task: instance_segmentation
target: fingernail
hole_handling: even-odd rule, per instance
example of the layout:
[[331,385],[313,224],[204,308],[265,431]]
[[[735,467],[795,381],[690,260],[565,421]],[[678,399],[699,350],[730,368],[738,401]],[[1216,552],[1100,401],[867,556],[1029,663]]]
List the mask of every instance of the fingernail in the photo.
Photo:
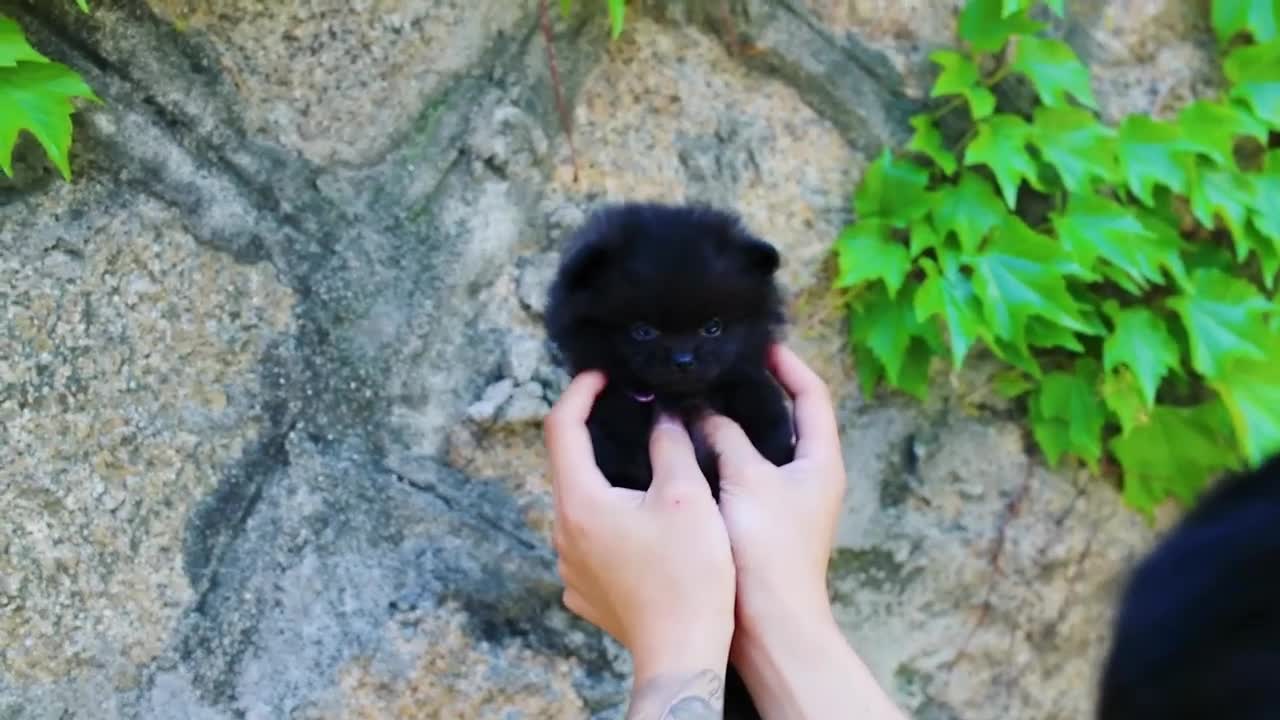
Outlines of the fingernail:
[[665,412],[661,412],[658,417],[657,422],[658,427],[664,426],[670,428],[678,428],[683,426],[678,419],[672,414]]

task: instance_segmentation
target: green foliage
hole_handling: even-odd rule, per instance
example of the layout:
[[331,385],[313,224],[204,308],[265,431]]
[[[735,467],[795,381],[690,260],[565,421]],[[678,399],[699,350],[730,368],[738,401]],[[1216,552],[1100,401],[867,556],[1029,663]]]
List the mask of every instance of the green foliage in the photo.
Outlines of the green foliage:
[[[882,383],[925,399],[929,366],[935,359],[958,368],[980,348],[1008,365],[994,380],[998,393],[1024,404],[1032,435],[1051,467],[1071,458],[1095,469],[1118,467],[1128,504],[1145,513],[1169,497],[1191,504],[1214,475],[1260,461],[1280,449],[1280,306],[1273,292],[1280,258],[1280,0],[1213,0],[1212,23],[1221,42],[1229,87],[1222,97],[1191,102],[1172,121],[1132,115],[1111,128],[1099,119],[1088,72],[1068,44],[1042,36],[1040,3],[1061,17],[1064,3],[1032,0],[968,0],[961,14],[959,32],[968,49],[931,54],[940,71],[930,96],[947,100],[937,110],[912,118],[913,135],[903,152],[886,150],[867,168],[853,198],[856,221],[843,230],[835,246],[839,270],[835,283],[850,298],[850,343],[864,391],[871,394]],[[1003,107],[993,88],[1012,74],[1025,79],[1037,99],[1030,109]],[[938,122],[955,110],[966,114],[969,124]]]
[[931,97],[939,97],[951,95],[960,95],[968,102],[972,116],[978,120],[991,115],[996,105],[996,98],[990,90],[979,83],[980,74],[977,66],[971,58],[957,52],[943,50],[932,53],[930,59],[943,69],[931,90]]
[[[607,10],[610,22],[610,28],[611,38],[616,39],[621,33],[624,28],[626,9],[626,0],[605,0]],[[560,0],[560,8],[562,15],[567,16],[572,10],[573,4],[573,0]]]
[[[25,131],[34,136],[64,178],[71,180],[69,152],[72,141],[72,125],[70,117],[74,110],[73,99],[79,97],[94,101],[99,100],[79,75],[64,65],[52,61],[30,46],[20,26],[12,20],[0,14],[0,108],[5,108],[0,114],[0,169],[9,177],[13,176],[12,155],[20,133]],[[76,0],[82,11],[88,12],[87,0]]]
[[1220,40],[1226,42],[1243,33],[1250,35],[1255,42],[1264,43],[1275,39],[1280,28],[1280,3],[1275,0],[1214,0],[1212,7],[1212,24]]

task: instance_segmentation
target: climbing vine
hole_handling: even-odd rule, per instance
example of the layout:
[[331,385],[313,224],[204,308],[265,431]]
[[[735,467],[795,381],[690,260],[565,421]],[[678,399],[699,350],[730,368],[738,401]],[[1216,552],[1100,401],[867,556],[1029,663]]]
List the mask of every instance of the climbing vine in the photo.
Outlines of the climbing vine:
[[[79,74],[63,64],[50,60],[32,47],[18,23],[0,14],[0,167],[8,177],[13,177],[12,154],[20,134],[24,131],[35,137],[65,180],[71,180],[69,153],[72,141],[71,116],[75,109],[73,100],[78,97],[93,101],[99,100]],[[89,13],[88,0],[75,0],[82,11]]]
[[[1098,471],[1118,467],[1127,503],[1146,514],[1169,496],[1191,504],[1215,475],[1258,462],[1280,448],[1280,315],[1275,286],[1280,257],[1280,0],[1213,0],[1210,20],[1220,43],[1228,87],[1220,98],[1194,100],[1169,121],[1130,115],[1113,128],[1100,120],[1088,70],[1068,44],[1048,36],[1046,19],[1065,14],[1064,0],[968,0],[958,22],[964,49],[933,52],[939,74],[930,94],[940,106],[911,120],[914,133],[903,149],[885,151],[868,167],[853,197],[856,220],[836,240],[837,287],[848,301],[851,347],[865,393],[883,384],[924,399],[930,362],[940,357],[957,369],[981,347],[1005,364],[995,388],[1025,410],[1034,440],[1052,467],[1071,457]],[[1020,78],[1035,100],[1022,110],[1001,91]]]

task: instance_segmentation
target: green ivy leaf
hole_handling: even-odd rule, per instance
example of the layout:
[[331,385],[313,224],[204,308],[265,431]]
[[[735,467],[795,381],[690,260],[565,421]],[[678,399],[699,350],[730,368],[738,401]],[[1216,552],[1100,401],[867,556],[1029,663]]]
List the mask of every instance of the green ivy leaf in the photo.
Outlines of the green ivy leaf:
[[[1252,220],[1259,233],[1280,245],[1280,200],[1280,169],[1268,170],[1265,174],[1252,176],[1254,195],[1250,202],[1252,210]],[[1280,155],[1280,151],[1273,151],[1273,155]]]
[[993,378],[993,387],[997,394],[1006,399],[1012,399],[1027,393],[1036,387],[1036,383],[1022,371],[1015,368],[999,371]]
[[928,218],[922,218],[912,223],[909,233],[909,254],[913,259],[930,249],[938,249],[942,243],[942,239],[934,229]]
[[955,233],[962,249],[967,253],[976,252],[989,232],[1001,224],[1009,214],[987,180],[973,172],[961,172],[957,184],[938,190],[933,211],[934,225],[944,237],[949,232]]
[[1017,343],[1004,340],[997,337],[991,337],[986,344],[999,359],[1019,370],[1037,379],[1043,376],[1043,372],[1037,360],[1031,353],[1025,342]]
[[1148,421],[1150,408],[1144,403],[1140,388],[1132,374],[1123,368],[1118,372],[1106,374],[1103,379],[1102,398],[1107,407],[1117,418],[1124,433],[1128,433],[1135,427]]
[[1248,113],[1235,106],[1203,100],[1198,100],[1185,107],[1179,114],[1178,122],[1183,131],[1182,142],[1183,147],[1206,157],[1223,167],[1235,167],[1233,150],[1237,138],[1243,136],[1253,137],[1265,145],[1268,132],[1266,127]]
[[866,170],[854,197],[854,207],[860,219],[880,218],[893,227],[905,227],[928,212],[932,202],[931,193],[926,189],[930,175],[926,170],[904,159],[896,157],[886,148],[881,154]]
[[969,258],[968,262],[974,270],[973,282],[989,326],[998,337],[1019,346],[1025,345],[1025,328],[1028,317],[1037,316],[1079,332],[1090,333],[1091,329],[1081,317],[1078,308],[1064,281],[1062,249],[1050,240],[1033,232],[1018,219],[1010,216],[993,238],[985,252]]
[[1023,119],[1015,115],[998,114],[979,123],[977,136],[968,146],[965,156],[965,164],[969,166],[984,164],[991,169],[1002,192],[1006,206],[1011,210],[1016,208],[1019,186],[1024,179],[1034,187],[1041,190],[1036,163],[1027,150],[1030,127]]
[[[862,343],[853,341],[851,331],[851,346],[855,364],[855,370],[862,393],[865,398],[874,398],[876,388],[884,378],[885,372],[884,366],[870,349]],[[851,329],[856,326],[856,320],[851,319]]]
[[1239,458],[1233,451],[1234,440],[1224,432],[1229,427],[1229,419],[1221,404],[1215,402],[1190,408],[1157,406],[1151,412],[1146,422],[1113,439],[1110,446],[1124,473],[1124,497],[1136,509],[1148,511],[1168,497],[1175,497],[1188,504],[1194,502],[1211,478],[1221,472],[1240,468]]
[[[1211,229],[1216,226],[1216,218],[1221,217],[1234,238],[1241,238],[1249,221],[1249,208],[1253,201],[1255,189],[1249,176],[1233,171],[1202,168],[1192,184],[1189,198],[1193,215],[1205,227]],[[1243,259],[1241,248],[1237,243],[1237,260]]]
[[568,16],[572,10],[572,6],[573,0],[560,0],[559,4],[562,16]]
[[1186,194],[1189,184],[1188,162],[1182,154],[1184,149],[1182,128],[1178,125],[1157,121],[1142,115],[1132,115],[1126,118],[1119,131],[1118,154],[1129,188],[1146,206],[1155,205],[1153,190],[1156,185],[1162,185],[1180,194]]
[[1041,153],[1046,162],[1055,168],[1069,193],[1088,192],[1094,180],[1110,184],[1120,179],[1114,131],[1102,126],[1090,112],[1074,107],[1038,107],[1035,111],[1030,141]]
[[1045,457],[1046,461],[1050,468],[1058,467],[1062,456],[1071,450],[1070,425],[1067,421],[1045,417],[1032,413],[1029,417],[1033,437]]
[[[1237,265],[1234,260],[1234,255],[1232,251],[1217,244],[1203,243],[1190,244],[1185,254],[1185,259],[1189,268],[1193,270],[1210,269],[1232,274],[1237,272]],[[1182,287],[1190,293],[1191,287],[1190,279]]]
[[877,218],[857,221],[843,230],[837,242],[837,257],[839,269],[836,287],[841,288],[851,287],[873,280],[883,280],[891,298],[895,296],[905,280],[911,263],[907,248],[892,238],[890,228]]
[[908,150],[922,153],[928,157],[948,176],[954,174],[957,168],[957,161],[954,154],[945,148],[942,136],[932,119],[927,115],[917,115],[911,118],[910,123],[915,131],[907,146]]
[[1038,317],[1030,317],[1026,326],[1026,339],[1029,346],[1040,348],[1059,348],[1069,350],[1076,353],[1084,353],[1084,348],[1079,339],[1073,331],[1069,329]]
[[1045,375],[1038,390],[1032,398],[1031,415],[1033,433],[1041,447],[1051,467],[1056,467],[1064,451],[1083,458],[1095,471],[1103,451],[1102,432],[1106,417],[1106,410],[1096,388],[1097,367],[1094,361],[1086,359],[1078,362],[1074,373],[1050,372]]
[[[1035,4],[1034,0],[1003,0],[1002,5],[1002,16],[1007,17],[1023,10],[1030,11]],[[1064,16],[1065,12],[1065,0],[1044,0],[1046,5],[1050,7],[1054,13],[1060,16]]]
[[1081,104],[1096,110],[1098,105],[1091,89],[1089,72],[1070,46],[1059,40],[1028,36],[1020,39],[1016,56],[1010,68],[1027,76],[1044,106],[1053,107],[1068,106],[1067,96],[1071,95]]
[[1081,266],[1087,269],[1093,268],[1099,256],[1126,274],[1140,289],[1152,284],[1164,285],[1163,267],[1181,269],[1180,242],[1175,236],[1172,242],[1153,233],[1131,212],[1113,201],[1097,195],[1073,195],[1065,213],[1052,215],[1052,221],[1064,246],[1071,252]]
[[36,63],[22,62],[0,73],[0,106],[6,109],[0,116],[0,168],[12,178],[12,151],[19,133],[24,130],[34,135],[65,179],[70,181],[71,175],[68,153],[71,142],[72,125],[70,117],[74,110],[72,98],[78,97],[98,101],[93,92],[75,72],[58,62]]
[[970,58],[954,51],[940,50],[930,54],[930,60],[940,66],[942,70],[931,91],[930,97],[936,98],[951,95],[962,95],[968,102],[972,116],[976,120],[990,116],[995,109],[996,99],[993,93],[981,84],[981,77],[978,67]]
[[1134,254],[1134,260],[1142,274],[1150,276],[1153,272],[1158,273],[1159,266],[1165,268],[1178,286],[1184,288],[1190,285],[1183,257],[1186,244],[1175,226],[1155,212],[1140,208],[1133,208],[1135,216],[1143,226],[1146,232],[1144,251]]
[[855,301],[850,337],[853,343],[866,346],[874,357],[883,366],[885,376],[891,385],[901,388],[904,377],[910,379],[912,373],[919,369],[908,362],[919,364],[919,356],[908,358],[913,339],[925,340],[927,347],[941,344],[935,326],[918,321],[911,303],[917,289],[914,285],[892,298],[885,290],[873,285],[871,290]]
[[1130,295],[1140,297],[1146,294],[1145,286],[1140,285],[1129,275],[1124,271],[1111,264],[1103,264],[1098,267],[1102,278],[1114,284]]
[[917,319],[923,322],[941,314],[947,330],[952,362],[955,368],[962,367],[965,357],[976,340],[982,333],[982,322],[981,309],[971,283],[957,268],[939,269],[937,265],[926,258],[922,262],[927,278],[914,296],[914,308]]
[[1244,235],[1244,242],[1253,253],[1257,255],[1265,290],[1274,291],[1277,273],[1280,269],[1280,242],[1267,238],[1260,233],[1251,229]]
[[922,402],[927,398],[929,386],[929,370],[933,359],[937,354],[929,342],[919,336],[911,339],[896,386]]
[[970,43],[974,49],[984,52],[993,52],[999,50],[1012,35],[1035,33],[1042,29],[1043,25],[1031,19],[1026,8],[1007,16],[1003,12],[1003,0],[967,0],[960,16],[959,31],[961,38]]
[[1168,305],[1180,315],[1189,339],[1192,363],[1195,370],[1211,381],[1222,378],[1225,365],[1233,360],[1264,360],[1266,355],[1258,339],[1268,335],[1264,317],[1272,308],[1270,303],[1248,282],[1214,269],[1200,269],[1191,275],[1191,286],[1186,293],[1169,299]]
[[1021,11],[1030,9],[1033,0],[1002,0],[1001,14],[1003,18]]
[[1256,42],[1267,42],[1277,37],[1277,30],[1280,25],[1280,5],[1273,0],[1215,0],[1212,4],[1212,24],[1220,40],[1225,43],[1242,31],[1250,32]]
[[50,62],[48,58],[41,54],[30,45],[19,23],[0,15],[0,67],[14,67],[20,62],[45,63]]
[[1280,40],[1273,40],[1265,45],[1245,46],[1236,49],[1225,60],[1224,71],[1231,84],[1230,96],[1244,101],[1251,106],[1255,115],[1275,128],[1280,128]]
[[624,26],[626,6],[626,0],[607,0],[607,4],[611,27],[611,38],[616,39],[621,33]]
[[1180,353],[1177,343],[1169,332],[1164,320],[1149,309],[1141,308],[1130,308],[1118,312],[1114,317],[1115,328],[1111,336],[1105,341],[1103,351],[1103,362],[1105,370],[1109,372],[1121,365],[1128,366],[1136,379],[1146,406],[1153,407],[1160,382],[1171,370],[1180,369]]
[[1243,453],[1250,463],[1261,463],[1280,450],[1280,365],[1276,361],[1280,347],[1280,339],[1272,335],[1269,339],[1269,359],[1260,361],[1243,361],[1230,364],[1230,370],[1215,386],[1227,406]]
[[76,0],[77,4],[82,11],[86,13],[90,13],[90,9],[87,0]]

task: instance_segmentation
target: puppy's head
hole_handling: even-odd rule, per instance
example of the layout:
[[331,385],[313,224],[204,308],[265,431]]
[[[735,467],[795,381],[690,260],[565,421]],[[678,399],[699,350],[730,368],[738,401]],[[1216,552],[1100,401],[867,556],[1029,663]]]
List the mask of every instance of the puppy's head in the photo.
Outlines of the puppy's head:
[[628,204],[609,207],[595,214],[571,241],[551,291],[547,317],[549,334],[575,371],[599,368],[637,392],[677,395],[699,393],[737,363],[760,363],[776,328],[782,321],[781,303],[774,279],[781,258],[773,246],[751,235],[733,215],[704,207],[649,204]]

